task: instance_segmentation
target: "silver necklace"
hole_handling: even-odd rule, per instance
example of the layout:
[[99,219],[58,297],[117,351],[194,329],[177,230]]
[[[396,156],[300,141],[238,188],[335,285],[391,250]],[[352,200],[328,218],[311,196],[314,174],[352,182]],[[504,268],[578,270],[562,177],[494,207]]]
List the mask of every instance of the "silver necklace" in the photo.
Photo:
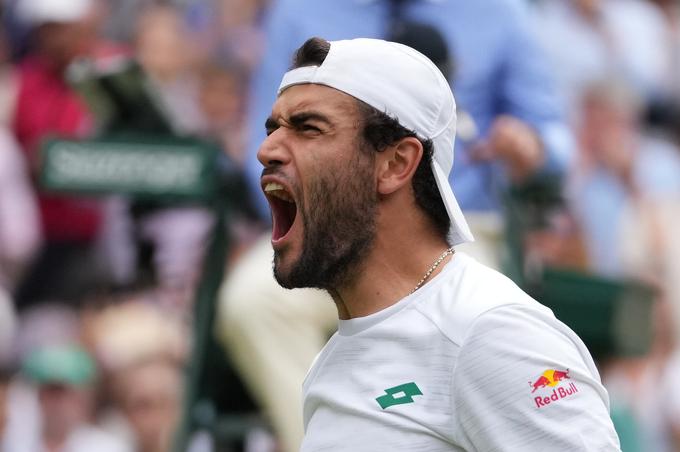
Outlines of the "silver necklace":
[[408,295],[412,294],[420,288],[446,257],[456,252],[453,247],[450,247],[443,252],[432,265],[427,271],[423,277],[418,283],[411,291]]

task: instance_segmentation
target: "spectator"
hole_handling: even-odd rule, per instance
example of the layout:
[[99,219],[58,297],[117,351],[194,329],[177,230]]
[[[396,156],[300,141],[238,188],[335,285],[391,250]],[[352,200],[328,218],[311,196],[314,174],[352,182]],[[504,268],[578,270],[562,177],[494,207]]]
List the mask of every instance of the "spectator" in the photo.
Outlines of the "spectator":
[[[520,182],[538,170],[561,172],[570,160],[570,134],[561,121],[560,106],[543,59],[532,36],[527,7],[521,2],[506,1],[478,2],[411,2],[389,1],[315,2],[296,0],[283,0],[273,4],[265,22],[266,44],[264,57],[251,85],[249,118],[250,140],[245,169],[264,215],[268,215],[259,184],[261,168],[254,154],[264,136],[264,120],[269,114],[279,81],[288,68],[290,54],[310,36],[320,36],[330,40],[358,37],[386,37],[408,18],[438,29],[445,44],[444,56],[453,58],[452,84],[460,116],[468,119],[466,126],[459,122],[460,132],[450,181],[476,238],[476,243],[460,249],[493,266],[498,266],[501,229],[499,192],[509,181]],[[285,291],[277,286],[271,274],[272,250],[265,236],[236,266],[223,285],[220,300],[219,334],[246,383],[269,416],[285,450],[297,450],[301,436],[300,389],[306,370],[335,322],[334,309],[326,295],[315,291]],[[271,385],[271,375],[276,375],[277,385]]]
[[243,172],[243,167],[246,156],[245,149],[247,130],[245,119],[245,103],[246,69],[226,60],[222,59],[222,55],[217,55],[216,60],[203,65],[199,72],[199,103],[205,118],[205,123],[202,138],[219,146],[224,154],[219,156],[218,162],[219,170],[223,184],[222,193],[229,198],[230,207],[229,212],[228,233],[232,241],[229,250],[229,261],[236,259],[241,252],[249,247],[261,235],[262,225],[247,196],[247,187]]
[[205,118],[205,134],[219,143],[224,151],[239,167],[243,165],[245,157],[245,139],[246,125],[244,121],[244,100],[243,91],[245,87],[245,77],[242,70],[227,63],[216,62],[205,65],[200,71],[199,96],[199,104]]
[[608,79],[591,85],[584,94],[581,126],[579,130],[580,158],[569,187],[572,208],[583,232],[591,270],[607,276],[622,276],[621,255],[621,221],[625,206],[641,199],[660,197],[680,192],[680,153],[671,142],[643,134],[640,129],[641,102],[634,92],[626,84]]
[[171,311],[165,311],[157,305],[151,293],[141,293],[123,296],[123,300],[104,309],[89,313],[85,327],[86,335],[97,360],[107,373],[117,373],[139,362],[145,362],[161,357],[180,362],[186,359],[189,331]]
[[[669,336],[673,343],[671,348],[676,348],[680,337],[680,262],[678,258],[680,251],[680,236],[675,232],[680,220],[680,194],[677,192],[664,195],[640,199],[625,205],[622,215],[619,239],[623,271],[628,275],[647,282],[660,290],[668,306],[664,320],[668,322]],[[678,400],[678,409],[680,412],[680,400]],[[636,237],[631,241],[629,237]]]
[[[93,54],[97,48],[98,14],[96,0],[19,0],[15,9],[18,19],[31,29],[31,46],[28,54],[21,62],[18,69],[18,94],[13,124],[15,134],[24,151],[35,180],[40,168],[39,149],[42,142],[49,137],[84,138],[91,130],[93,120],[81,101],[65,80],[65,70],[76,57]],[[39,203],[45,243],[36,261],[17,291],[17,302],[22,305],[52,297],[67,299],[76,299],[103,279],[101,257],[97,254],[96,245],[102,221],[102,213],[97,201],[44,193],[40,193]]]
[[203,127],[204,119],[198,106],[198,79],[195,70],[199,61],[196,60],[195,44],[191,37],[178,8],[168,5],[153,6],[143,11],[137,20],[134,47],[136,56],[148,76],[175,131],[180,134],[195,134]]
[[10,118],[15,105],[17,92],[15,68],[8,62],[9,58],[7,44],[0,24],[0,286],[12,292],[22,275],[40,245],[40,230],[37,203],[29,177],[28,169],[16,140],[10,130]]
[[670,53],[664,20],[659,10],[646,0],[542,0],[536,3],[536,26],[542,43],[549,57],[561,90],[565,93],[573,121],[578,121],[581,92],[592,82],[616,74],[632,87],[643,99],[648,100],[663,93],[668,75]]
[[40,244],[40,237],[39,214],[35,197],[23,156],[20,151],[12,135],[0,125],[0,287],[12,291],[31,261]]
[[97,361],[100,365],[103,397],[99,412],[100,425],[120,438],[124,439],[131,449],[138,451],[166,451],[180,407],[181,397],[181,374],[180,365],[186,361],[189,331],[172,312],[160,308],[154,300],[154,292],[146,293],[128,294],[103,309],[93,309],[85,315],[85,335]]
[[[178,9],[169,5],[149,7],[137,21],[135,45],[135,54],[149,78],[150,85],[159,98],[164,111],[176,135],[196,135],[203,130],[205,121],[198,103],[198,80],[194,50]],[[153,268],[164,301],[185,311],[197,283],[208,241],[215,219],[213,213],[205,207],[190,204],[170,206],[152,202],[139,202],[132,206],[133,215],[138,222],[137,237],[153,246]]]
[[[75,345],[48,345],[33,350],[23,359],[22,372],[35,388],[37,400],[38,418],[32,429],[24,425],[19,431],[18,423],[30,424],[31,419],[12,419],[10,423],[18,430],[8,434],[8,450],[32,452],[46,451],[80,452],[89,452],[94,450],[104,452],[122,452],[126,450],[123,444],[110,435],[89,423],[92,412],[93,397],[92,386],[95,376],[95,364],[84,350]],[[24,406],[22,411],[26,413]]]
[[165,452],[171,449],[171,443],[181,407],[182,381],[182,374],[180,369],[174,362],[159,358],[135,363],[123,369],[118,373],[117,382],[117,401],[133,433],[135,448],[135,452]]
[[106,18],[103,28],[105,36],[117,42],[132,42],[134,38],[136,23],[131,18],[139,17],[146,8],[158,3],[156,0],[106,0],[105,2],[107,11]]
[[262,13],[270,2],[269,0],[195,0],[190,2],[185,12],[186,21],[194,34],[198,35],[203,49],[208,51],[204,57],[216,52],[222,55],[224,59],[244,68],[249,72],[255,68],[259,62],[262,55],[263,35],[261,28],[261,19]]

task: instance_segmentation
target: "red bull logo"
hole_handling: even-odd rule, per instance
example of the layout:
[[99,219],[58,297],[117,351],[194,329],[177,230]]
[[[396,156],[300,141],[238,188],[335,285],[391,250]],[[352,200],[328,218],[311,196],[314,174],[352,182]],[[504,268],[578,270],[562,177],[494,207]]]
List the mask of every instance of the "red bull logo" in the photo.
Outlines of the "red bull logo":
[[538,389],[547,388],[556,388],[548,395],[538,396],[534,398],[537,408],[540,408],[554,402],[578,392],[575,384],[570,382],[567,387],[557,387],[564,379],[570,379],[569,374],[569,368],[565,371],[561,371],[553,369],[548,369],[541,374],[535,382],[528,381],[533,395]]

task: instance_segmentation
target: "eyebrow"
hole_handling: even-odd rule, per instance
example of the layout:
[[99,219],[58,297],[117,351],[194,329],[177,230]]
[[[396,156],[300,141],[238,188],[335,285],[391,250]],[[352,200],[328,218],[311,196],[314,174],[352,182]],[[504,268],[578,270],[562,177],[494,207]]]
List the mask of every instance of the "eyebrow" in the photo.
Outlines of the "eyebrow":
[[[321,113],[313,111],[307,111],[294,114],[287,121],[290,125],[294,127],[298,127],[303,124],[307,121],[311,120],[318,121],[322,122],[328,125],[332,125],[331,120],[325,115]],[[265,130],[273,130],[279,127],[279,123],[273,116],[269,116],[265,122]]]
[[278,122],[271,116],[270,116],[266,119],[265,124],[265,129],[268,130],[273,130],[279,127]]
[[289,119],[290,124],[294,126],[298,126],[302,124],[307,121],[311,120],[323,122],[328,125],[332,125],[330,119],[325,115],[321,113],[313,111],[309,111],[307,112],[302,112],[291,115]]

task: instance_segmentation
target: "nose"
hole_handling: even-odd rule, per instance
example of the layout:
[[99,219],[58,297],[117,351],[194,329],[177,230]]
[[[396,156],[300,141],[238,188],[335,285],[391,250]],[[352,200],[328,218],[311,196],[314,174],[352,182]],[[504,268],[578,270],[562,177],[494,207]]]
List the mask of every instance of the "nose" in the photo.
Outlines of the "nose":
[[290,153],[288,152],[284,142],[285,128],[281,127],[270,134],[262,143],[257,153],[257,158],[266,169],[273,166],[286,164],[290,159]]

